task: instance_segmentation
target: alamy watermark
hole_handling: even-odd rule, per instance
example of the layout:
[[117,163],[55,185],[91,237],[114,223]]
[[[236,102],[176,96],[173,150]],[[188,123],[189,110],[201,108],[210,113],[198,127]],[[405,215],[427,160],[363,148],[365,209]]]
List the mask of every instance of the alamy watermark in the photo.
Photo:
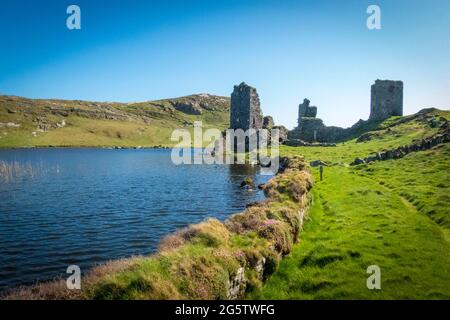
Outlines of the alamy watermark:
[[71,5],[67,7],[66,13],[69,14],[66,21],[66,27],[70,30],[80,30],[81,28],[81,10],[79,6],[77,5]]
[[260,164],[262,168],[261,174],[271,175],[277,173],[279,166],[279,130],[255,129],[251,128],[245,131],[242,129],[229,129],[223,132],[215,128],[211,128],[204,130],[202,121],[194,121],[193,138],[190,131],[186,129],[177,129],[172,132],[171,141],[178,142],[172,150],[171,157],[172,162],[177,165],[186,164]]
[[67,289],[72,290],[80,290],[81,288],[81,270],[79,266],[77,265],[71,265],[67,267],[66,273],[70,274],[66,281],[66,285]]
[[[66,27],[70,30],[81,30],[81,9],[79,5],[72,4],[67,7],[66,12],[69,15],[66,20]],[[369,16],[368,16],[366,21],[366,25],[369,30],[379,30],[382,28],[381,21],[381,10],[380,6],[371,4],[367,7],[366,12]]]
[[366,11],[369,16],[367,19],[366,24],[368,29],[371,30],[380,30],[382,26],[381,25],[381,8],[377,5],[369,5]]
[[377,265],[372,265],[367,268],[366,273],[371,274],[367,279],[366,284],[368,289],[370,290],[374,290],[375,289],[380,290],[381,288],[381,270],[379,266]]

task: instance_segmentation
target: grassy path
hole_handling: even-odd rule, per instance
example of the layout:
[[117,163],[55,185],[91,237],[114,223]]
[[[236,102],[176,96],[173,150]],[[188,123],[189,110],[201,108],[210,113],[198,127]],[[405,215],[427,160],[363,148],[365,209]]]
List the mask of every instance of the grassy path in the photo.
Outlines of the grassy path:
[[[295,245],[291,254],[282,261],[278,270],[268,281],[261,290],[254,293],[250,298],[285,299],[379,299],[450,298],[450,268],[450,246],[439,226],[394,192],[372,179],[353,173],[351,168],[336,166],[326,168],[324,182],[317,181],[314,190],[314,203],[310,211],[310,218],[301,236],[301,242]],[[369,265],[378,265],[381,269],[381,290],[367,290],[366,280],[369,275],[365,271]]]
[[[416,214],[421,214],[420,212],[412,202],[411,202],[405,197],[397,193],[397,195],[403,203],[409,210],[418,213]],[[439,227],[439,228],[444,238],[449,244],[450,246],[450,231],[447,227],[442,226],[438,223],[435,224]],[[386,187],[384,188],[389,192],[396,192],[396,190],[385,186],[385,184],[380,184]],[[376,180],[375,180],[374,181],[378,183],[380,182]]]
[[437,224],[445,234],[448,241],[450,241],[450,213],[448,205],[450,201],[450,196],[449,192],[450,186],[449,174],[450,170],[450,144],[447,143],[426,151],[410,154],[399,160],[379,162],[368,166],[358,166],[353,168],[352,172],[369,178],[386,187],[404,200],[407,204],[412,206],[422,214],[427,216]]

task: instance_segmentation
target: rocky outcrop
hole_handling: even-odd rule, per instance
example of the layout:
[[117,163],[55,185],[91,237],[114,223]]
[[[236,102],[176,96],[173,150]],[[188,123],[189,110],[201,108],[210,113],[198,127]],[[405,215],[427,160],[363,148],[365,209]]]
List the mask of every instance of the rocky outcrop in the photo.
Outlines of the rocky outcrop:
[[58,107],[53,106],[48,108],[51,114],[60,116],[64,117],[68,117],[69,115],[73,115],[81,117],[93,119],[108,120],[115,120],[122,121],[129,120],[132,118],[123,112],[114,108],[110,106],[102,105],[92,104],[87,108],[81,108],[73,107],[67,108],[62,106]]
[[173,102],[173,107],[177,110],[183,112],[187,114],[197,115],[201,115],[202,113],[202,109],[199,104],[198,102],[194,102],[188,101],[187,102],[183,101],[177,101]]
[[361,135],[356,139],[356,143],[358,143],[370,141],[375,138],[380,137],[380,133],[378,132],[367,132]]
[[13,122],[9,122],[5,123],[0,122],[0,128],[7,127],[13,128],[17,128],[21,126],[22,125]]
[[235,300],[243,296],[244,294],[245,287],[246,283],[245,271],[244,267],[239,267],[237,271],[235,276],[231,279],[228,285],[228,289],[227,298],[230,300]]

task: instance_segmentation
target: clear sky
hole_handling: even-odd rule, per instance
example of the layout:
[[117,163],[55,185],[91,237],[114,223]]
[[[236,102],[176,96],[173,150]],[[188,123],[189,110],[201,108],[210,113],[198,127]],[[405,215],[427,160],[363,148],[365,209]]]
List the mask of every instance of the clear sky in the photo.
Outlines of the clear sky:
[[[407,115],[426,107],[450,108],[450,0],[338,0],[322,1],[212,0],[184,1],[44,0],[0,0],[0,94],[18,95],[33,98],[56,98],[130,102],[174,97],[198,93],[207,93],[229,96],[234,85],[244,81],[258,89],[264,114],[273,115],[275,122],[292,128],[296,124],[298,104],[307,96],[318,109],[318,115],[329,125],[349,126],[361,118],[368,119],[370,103],[370,85],[378,78],[404,81],[404,110]],[[382,30],[370,30],[366,28],[367,8],[371,3],[381,7]],[[81,7],[81,30],[68,30],[66,26],[66,9],[72,3]]]

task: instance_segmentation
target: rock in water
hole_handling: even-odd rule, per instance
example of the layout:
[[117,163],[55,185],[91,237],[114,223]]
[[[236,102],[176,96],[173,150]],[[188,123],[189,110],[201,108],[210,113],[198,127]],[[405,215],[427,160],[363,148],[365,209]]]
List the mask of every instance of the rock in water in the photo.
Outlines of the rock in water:
[[254,187],[254,182],[252,178],[250,177],[246,177],[241,183],[240,187],[243,188],[249,189],[253,189]]

